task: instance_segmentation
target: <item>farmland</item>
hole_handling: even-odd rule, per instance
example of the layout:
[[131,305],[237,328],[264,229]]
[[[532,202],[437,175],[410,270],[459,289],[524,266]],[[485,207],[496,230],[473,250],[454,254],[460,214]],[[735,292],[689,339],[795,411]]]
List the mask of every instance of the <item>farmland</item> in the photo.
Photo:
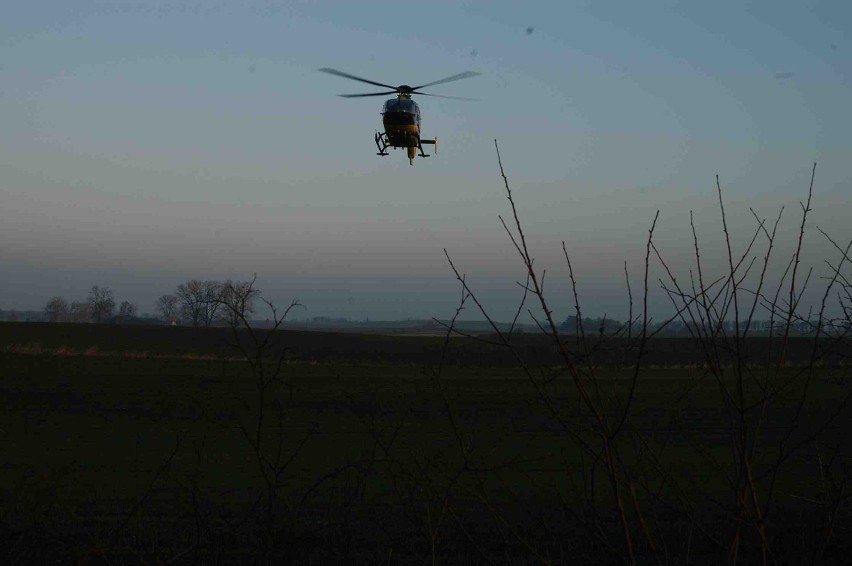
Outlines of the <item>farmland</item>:
[[[300,332],[280,332],[260,367],[235,348],[231,329],[56,324],[0,323],[0,454],[0,559],[5,563],[87,562],[91,564],[280,562],[315,563],[342,559],[367,563],[480,562],[616,562],[622,559],[617,518],[601,461],[586,447],[596,441],[589,413],[554,348],[540,336],[518,336],[514,356],[502,346],[463,338],[417,337]],[[734,504],[731,411],[722,390],[731,372],[718,376],[703,366],[697,348],[686,339],[660,339],[650,344],[635,382],[635,360],[612,340],[585,362],[608,420],[617,421],[629,407],[619,447],[626,493],[634,492],[629,513],[639,555],[669,556],[672,563],[714,562],[726,556],[737,521],[726,508]],[[813,342],[801,338],[774,382],[786,382],[767,402],[757,385],[765,375],[747,381],[742,396],[763,399],[759,431],[753,432],[756,492],[775,496],[771,516],[764,519],[775,552],[830,561],[848,553],[852,522],[844,491],[850,452],[844,443],[852,413],[843,401],[852,389],[843,349],[805,368]],[[742,531],[740,558],[754,558],[756,532]],[[765,356],[766,343],[750,343],[753,358]]]

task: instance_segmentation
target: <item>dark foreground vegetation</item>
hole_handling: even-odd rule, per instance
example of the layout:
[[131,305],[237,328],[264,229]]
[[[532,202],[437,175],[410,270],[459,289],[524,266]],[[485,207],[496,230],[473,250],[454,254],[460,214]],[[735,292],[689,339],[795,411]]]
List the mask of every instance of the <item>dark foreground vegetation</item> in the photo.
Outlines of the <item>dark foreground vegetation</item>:
[[[460,290],[458,308],[438,338],[284,331],[284,322],[296,302],[283,310],[263,299],[253,280],[236,283],[206,304],[221,310],[229,328],[138,327],[90,324],[0,324],[0,562],[12,564],[76,563],[123,564],[327,563],[846,564],[852,550],[852,453],[850,449],[852,296],[849,249],[822,233],[837,255],[817,260],[823,271],[815,273],[802,255],[814,176],[792,250],[774,270],[781,211],[773,222],[754,214],[756,228],[743,249],[735,252],[727,227],[721,186],[717,186],[728,269],[709,274],[693,224],[694,266],[684,275],[674,273],[654,241],[655,217],[648,232],[642,282],[631,282],[625,263],[627,324],[597,330],[586,325],[567,246],[563,244],[576,315],[570,328],[556,322],[544,289],[545,270],[535,267],[507,180],[505,186],[513,217],[502,225],[525,271],[514,322],[495,324],[474,288],[446,253]],[[672,318],[652,323],[648,296],[653,279],[674,310]],[[465,309],[478,313],[493,329],[490,335],[468,336],[455,322]],[[273,316],[263,330],[252,326],[253,301],[263,301]],[[522,334],[516,323],[524,312],[539,331]],[[663,338],[668,323],[677,323],[687,338]],[[822,287],[809,303],[802,298],[815,281]]]
[[[540,337],[527,337],[524,354],[544,379],[536,385],[516,362],[484,354],[498,347],[464,339],[286,332],[276,337],[292,348],[277,381],[261,400],[250,362],[239,358],[226,329],[7,323],[0,325],[1,399],[0,533],[3,563],[36,564],[56,561],[107,564],[284,562],[313,563],[342,560],[368,563],[477,562],[607,563],[624,559],[611,539],[619,530],[619,514],[608,505],[605,469],[575,445],[595,438],[580,426],[578,435],[566,433],[565,419],[579,426],[586,417],[577,390],[554,365],[554,353]],[[675,563],[716,561],[738,524],[729,514],[731,491],[730,419],[719,385],[697,359],[647,369],[633,401],[629,425],[633,438],[621,461],[632,473],[626,492],[629,513],[654,531],[655,553]],[[775,491],[770,544],[783,564],[785,554],[841,563],[852,541],[852,511],[845,497],[847,453],[842,444],[852,416],[845,406],[834,416],[838,400],[852,392],[846,365],[833,362],[809,375],[791,366],[776,377],[791,384],[766,410],[756,461],[774,462],[780,448],[787,459],[778,473],[755,479]],[[600,393],[615,401],[627,399],[632,386],[632,368],[612,363],[598,370]],[[754,533],[744,532],[739,562],[759,561]],[[685,338],[659,342],[661,360],[688,345]],[[809,378],[811,391],[804,407],[797,402]],[[800,421],[797,433],[786,438],[793,417]],[[639,540],[637,555],[653,557]],[[554,415],[548,401],[558,402],[561,415]],[[440,361],[443,345],[455,352]],[[651,494],[653,505],[637,507]]]

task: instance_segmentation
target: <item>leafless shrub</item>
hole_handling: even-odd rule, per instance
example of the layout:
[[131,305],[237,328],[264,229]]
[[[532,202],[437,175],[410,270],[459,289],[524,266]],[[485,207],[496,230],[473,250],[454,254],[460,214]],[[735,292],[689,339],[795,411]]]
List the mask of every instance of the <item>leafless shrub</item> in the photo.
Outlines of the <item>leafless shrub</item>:
[[[813,188],[813,177],[802,210],[796,247],[780,282],[770,288],[768,275],[782,213],[770,224],[752,211],[757,224],[742,253],[734,253],[721,186],[717,181],[721,226],[727,253],[727,273],[709,278],[693,223],[695,267],[684,287],[654,242],[655,215],[647,235],[641,308],[636,316],[632,286],[625,270],[630,315],[627,323],[609,332],[586,329],[573,268],[564,241],[563,250],[571,284],[575,315],[572,335],[563,336],[544,291],[545,271],[535,265],[495,141],[498,162],[512,213],[510,222],[500,219],[527,276],[518,313],[524,309],[560,355],[562,368],[556,371],[536,367],[523,357],[508,332],[501,331],[445,249],[450,266],[464,291],[457,313],[470,302],[492,325],[494,340],[513,353],[565,444],[585,455],[590,465],[581,472],[581,496],[587,503],[580,520],[613,556],[628,563],[691,561],[697,555],[734,563],[744,559],[765,564],[778,561],[777,548],[790,549],[790,541],[778,537],[788,526],[787,510],[778,510],[780,483],[788,484],[791,471],[810,461],[808,490],[819,489],[817,513],[824,527],[798,549],[804,560],[820,562],[836,538],[840,509],[844,509],[849,472],[842,466],[844,435],[833,432],[849,408],[850,393],[834,399],[828,410],[812,411],[815,383],[828,353],[842,351],[848,337],[852,287],[845,275],[851,244],[842,247],[825,235],[842,257],[829,265],[822,302],[806,311],[802,299],[813,272],[802,275],[802,248]],[[688,457],[705,461],[727,485],[726,493],[697,489],[696,479],[686,471],[672,469],[666,445],[636,425],[636,399],[651,368],[643,359],[651,340],[674,320],[689,331],[704,360],[685,384],[680,399],[688,399],[695,384],[710,378],[716,383],[723,420],[717,423],[729,436],[728,456],[719,455],[718,444],[695,431],[683,430],[683,436],[694,447]],[[648,298],[652,257],[666,274],[658,281],[676,313],[662,324],[650,325]],[[627,375],[626,388],[602,377],[594,352],[609,342],[623,347],[619,366]],[[470,446],[464,439],[472,433],[454,417],[450,400],[444,396],[465,473],[471,471]],[[758,314],[770,317],[765,357],[754,358],[750,341]],[[809,333],[812,353],[802,365],[791,365],[789,354],[794,335],[803,333],[803,326]],[[579,408],[566,405],[556,388],[565,380],[572,384]],[[510,522],[484,492],[477,494],[482,505],[508,528]],[[683,531],[677,525],[689,525],[689,543],[675,555],[674,539]],[[828,300],[836,295],[842,316],[828,319]],[[533,539],[515,535],[529,547],[532,559],[548,561],[536,551]],[[761,241],[766,245],[760,261],[753,255]],[[446,389],[438,373],[434,383],[443,396]],[[805,495],[785,493],[785,501]],[[566,503],[576,514],[578,502]],[[451,322],[447,334],[458,332]]]
[[[233,528],[250,523],[255,525],[260,538],[258,553],[265,560],[271,560],[282,543],[277,537],[287,520],[282,490],[289,482],[287,472],[311,435],[310,431],[295,439],[284,429],[285,407],[281,400],[292,397],[293,389],[283,374],[288,351],[282,343],[281,327],[291,311],[302,305],[295,299],[282,312],[270,301],[266,300],[255,286],[256,275],[250,281],[215,284],[217,307],[224,308],[223,319],[227,321],[231,330],[234,348],[238,351],[242,366],[228,366],[241,373],[240,368],[248,369],[248,377],[254,384],[254,400],[247,401],[254,406],[252,422],[237,421],[229,425],[237,428],[251,450],[262,483],[262,487],[255,502]],[[254,311],[255,300],[259,300],[271,311],[270,326],[261,330],[254,327],[249,318]],[[206,316],[211,316],[214,311],[208,310]]]

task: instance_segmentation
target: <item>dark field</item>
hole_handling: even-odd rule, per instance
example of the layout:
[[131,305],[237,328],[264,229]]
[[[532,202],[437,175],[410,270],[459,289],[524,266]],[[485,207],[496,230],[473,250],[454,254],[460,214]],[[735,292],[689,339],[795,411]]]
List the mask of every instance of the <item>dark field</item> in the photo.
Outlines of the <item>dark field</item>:
[[[241,356],[234,346],[234,337],[230,327],[197,328],[145,325],[133,326],[86,324],[57,324],[0,322],[0,348],[15,347],[52,354],[58,349],[79,353],[92,349],[104,354],[129,353],[140,356],[205,356],[226,357]],[[403,336],[380,333],[376,330],[369,333],[357,333],[350,330],[343,332],[294,330],[284,332],[285,339],[276,342],[270,350],[273,355],[277,352],[276,345],[287,348],[291,359],[300,361],[415,365],[419,367],[430,367],[439,363],[445,344],[444,336]],[[517,358],[501,346],[455,336],[449,343],[445,363],[462,366],[517,367]],[[701,365],[704,353],[697,343],[687,338],[658,337],[651,341],[642,359],[645,366]],[[514,335],[512,342],[523,357],[541,365],[559,365],[562,361],[547,339],[538,334],[522,333]],[[595,346],[592,356],[597,365],[611,365],[625,361],[621,353],[623,340],[608,338],[600,340],[593,334],[589,341]],[[852,345],[845,343],[839,345],[826,340],[817,347],[823,353],[821,364],[834,366],[852,364]],[[807,364],[812,352],[813,340],[808,338],[792,338],[786,360],[795,365]],[[768,338],[752,338],[747,341],[749,358],[761,362],[766,358],[769,342]]]
[[[444,338],[293,332],[278,336],[288,350],[278,380],[260,387],[257,367],[239,356],[229,329],[0,323],[0,563],[14,564],[79,563],[97,564],[322,563],[618,563],[625,559],[616,510],[601,460],[587,446],[598,442],[576,388],[545,341],[531,335],[517,342],[532,371],[528,375],[504,349],[461,338],[450,339],[444,359]],[[687,339],[657,340],[641,369],[622,435],[615,437],[624,471],[622,493],[637,493],[626,501],[638,555],[673,564],[726,562],[739,518],[731,515],[738,494],[730,481],[739,472],[732,456],[731,405]],[[850,453],[846,444],[852,413],[843,401],[852,390],[842,351],[809,370],[790,362],[771,381],[789,384],[759,406],[747,408],[756,426],[745,433],[752,440],[756,492],[774,502],[764,521],[776,563],[841,563],[852,547],[852,522],[845,492]],[[618,421],[630,397],[633,366],[618,368],[617,343],[602,346],[593,367],[595,396],[603,400],[607,419]],[[737,561],[746,564],[756,559],[755,529],[743,529]],[[743,399],[759,398],[760,365],[744,385]],[[807,360],[813,343],[802,339],[793,360]],[[755,342],[751,356],[764,356],[765,346]],[[273,359],[266,359],[263,375],[270,376]]]

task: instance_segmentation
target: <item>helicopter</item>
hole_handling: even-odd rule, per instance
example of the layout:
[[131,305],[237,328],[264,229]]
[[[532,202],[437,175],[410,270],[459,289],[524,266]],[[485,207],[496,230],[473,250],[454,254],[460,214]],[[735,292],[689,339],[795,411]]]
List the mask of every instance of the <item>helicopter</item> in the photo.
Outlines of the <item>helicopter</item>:
[[345,98],[355,98],[381,96],[396,94],[397,98],[386,100],[383,106],[382,112],[384,131],[374,133],[379,156],[388,156],[387,148],[405,148],[411,165],[418,152],[421,157],[430,157],[423,151],[423,144],[434,145],[437,154],[437,139],[421,139],[421,119],[419,106],[411,98],[412,94],[470,101],[477,99],[418,92],[419,89],[463,79],[479,75],[479,73],[467,71],[415,87],[404,84],[396,87],[356,76],[332,68],[322,68],[318,71],[392,90],[373,93],[338,95]]

